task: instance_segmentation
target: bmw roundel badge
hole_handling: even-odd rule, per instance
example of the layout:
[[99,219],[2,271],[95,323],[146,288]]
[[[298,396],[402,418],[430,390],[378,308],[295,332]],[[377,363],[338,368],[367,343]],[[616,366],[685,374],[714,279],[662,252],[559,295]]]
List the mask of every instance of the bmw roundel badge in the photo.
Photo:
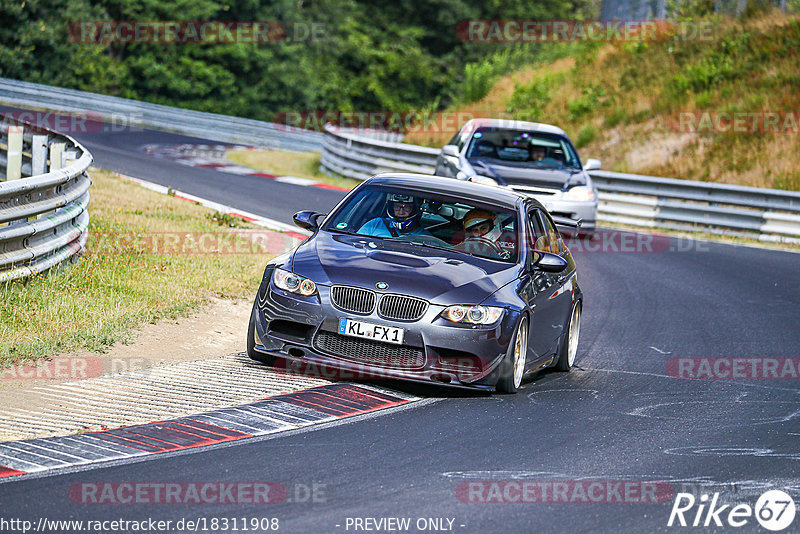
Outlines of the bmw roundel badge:
[[376,284],[376,288],[379,290],[384,290],[388,289],[389,286],[388,283],[384,282],[379,282]]

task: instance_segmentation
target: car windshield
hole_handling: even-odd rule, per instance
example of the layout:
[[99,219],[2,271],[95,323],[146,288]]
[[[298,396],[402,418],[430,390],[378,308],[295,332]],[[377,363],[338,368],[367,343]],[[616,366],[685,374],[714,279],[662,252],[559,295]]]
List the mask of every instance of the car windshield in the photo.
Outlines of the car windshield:
[[555,134],[549,134],[533,131],[486,127],[477,129],[473,134],[466,155],[469,160],[500,160],[512,166],[546,168],[559,168],[580,169],[579,158],[566,137]]
[[517,262],[518,253],[516,241],[517,219],[514,210],[446,196],[375,185],[362,187],[343,204],[329,219],[323,230],[327,231],[367,236],[383,239],[417,243],[424,246],[449,250],[478,257],[511,263]]

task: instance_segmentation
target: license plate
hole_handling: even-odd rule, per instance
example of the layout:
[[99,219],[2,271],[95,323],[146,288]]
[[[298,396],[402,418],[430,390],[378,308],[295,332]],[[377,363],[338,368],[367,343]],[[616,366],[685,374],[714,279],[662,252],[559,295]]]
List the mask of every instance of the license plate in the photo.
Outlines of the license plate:
[[381,325],[344,318],[340,318],[338,332],[341,334],[356,337],[370,339],[397,344],[402,344],[404,335],[404,329],[395,327]]

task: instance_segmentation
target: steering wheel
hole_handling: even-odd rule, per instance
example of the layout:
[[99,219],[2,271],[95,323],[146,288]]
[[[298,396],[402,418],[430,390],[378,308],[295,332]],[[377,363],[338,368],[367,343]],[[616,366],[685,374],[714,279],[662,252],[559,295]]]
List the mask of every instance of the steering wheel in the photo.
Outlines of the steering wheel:
[[468,237],[463,242],[456,246],[457,249],[462,250],[469,253],[478,249],[483,253],[489,252],[501,258],[506,256],[507,252],[495,242],[489,239],[482,237]]

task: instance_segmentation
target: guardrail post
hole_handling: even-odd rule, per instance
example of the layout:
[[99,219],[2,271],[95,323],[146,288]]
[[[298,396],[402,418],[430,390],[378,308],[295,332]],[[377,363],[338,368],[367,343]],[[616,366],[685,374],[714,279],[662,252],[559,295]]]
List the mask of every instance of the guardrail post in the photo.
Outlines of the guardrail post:
[[[66,160],[65,143],[52,143],[50,146],[50,167],[49,169],[51,172],[65,167]],[[29,218],[29,220],[33,220],[48,216],[57,210],[50,210]],[[36,136],[39,137],[47,137],[45,136]],[[46,144],[45,146],[45,152],[46,150]]]
[[50,145],[50,166],[49,168],[50,172],[57,170],[62,168],[64,163],[63,158],[65,147],[65,143],[54,143]]
[[21,178],[23,131],[23,127],[12,125],[8,129],[8,142],[7,157],[6,180],[13,180]]
[[33,176],[44,174],[47,172],[47,151],[48,135],[33,135],[32,138],[31,161],[32,165],[31,174]]

